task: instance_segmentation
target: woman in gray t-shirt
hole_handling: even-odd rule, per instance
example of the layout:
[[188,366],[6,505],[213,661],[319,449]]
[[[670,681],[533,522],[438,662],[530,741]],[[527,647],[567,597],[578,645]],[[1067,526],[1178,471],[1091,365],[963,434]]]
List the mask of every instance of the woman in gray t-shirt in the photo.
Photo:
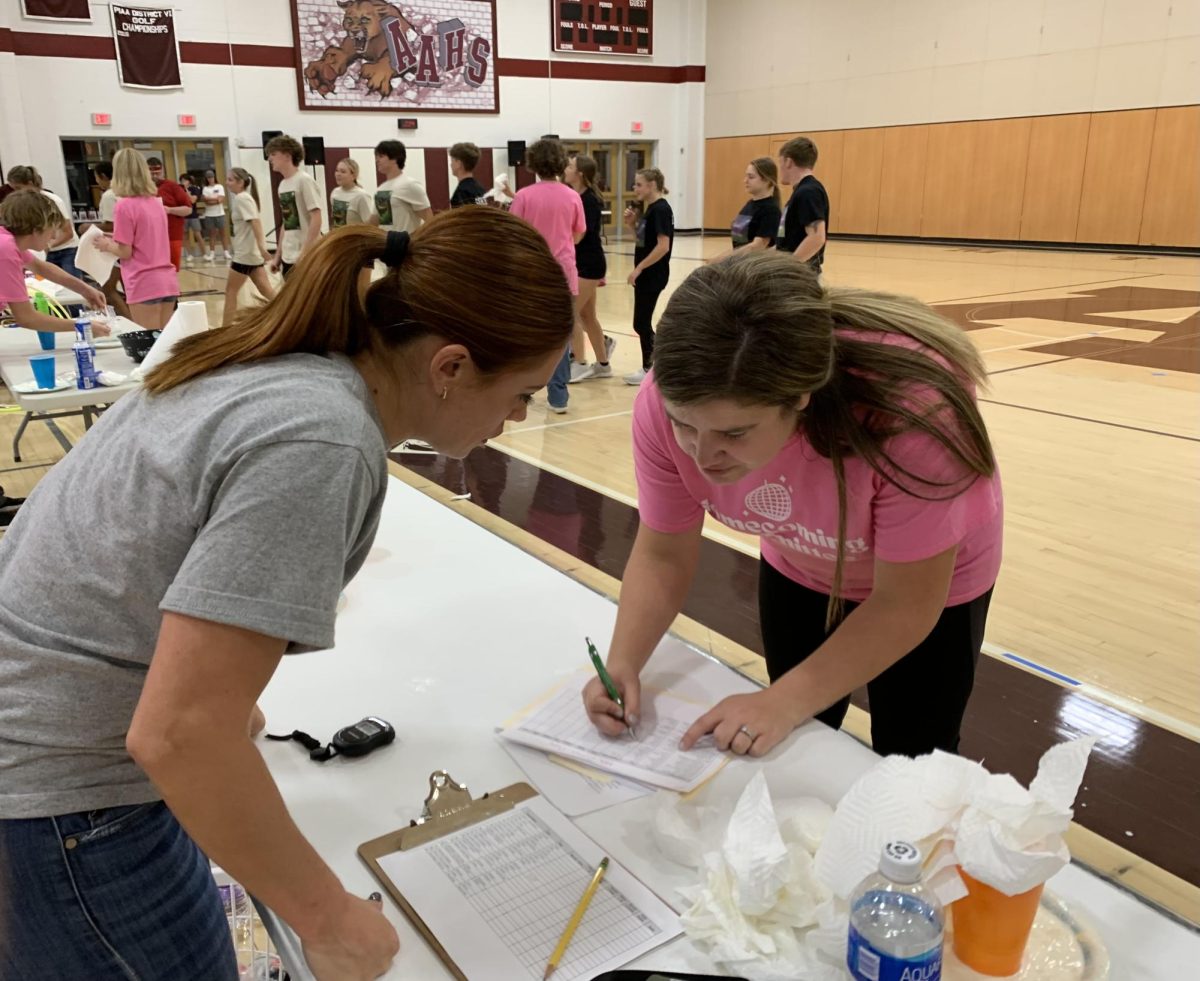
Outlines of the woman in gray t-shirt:
[[[4,978],[238,978],[230,936],[206,855],[297,931],[317,979],[368,978],[386,971],[399,943],[377,904],[350,895],[293,824],[250,734],[256,701],[285,651],[332,647],[336,602],[370,550],[387,484],[387,447],[417,437],[456,457],[523,417],[533,393],[549,380],[571,334],[573,304],[558,264],[537,232],[502,211],[471,207],[439,215],[411,236],[361,225],[337,230],[314,247],[276,298],[227,328],[191,337],[145,379],[143,390],[122,398],[36,487],[0,545],[0,900],[0,976]],[[364,271],[379,259],[391,268],[366,289]],[[100,521],[94,502],[108,502]]]

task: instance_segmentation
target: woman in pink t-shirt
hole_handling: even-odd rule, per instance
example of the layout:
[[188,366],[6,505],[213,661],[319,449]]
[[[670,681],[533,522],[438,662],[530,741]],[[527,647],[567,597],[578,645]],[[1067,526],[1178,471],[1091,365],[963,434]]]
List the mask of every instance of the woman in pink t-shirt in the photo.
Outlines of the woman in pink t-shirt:
[[[659,325],[654,370],[641,387],[634,410],[633,436],[641,526],[626,570],[608,664],[633,725],[639,709],[639,673],[684,602],[696,570],[705,515],[761,540],[759,616],[771,687],[759,693],[729,697],[698,719],[682,740],[685,749],[709,731],[720,748],[757,756],[768,752],[795,727],[814,717],[836,728],[843,722],[853,690],[868,686],[874,749],[882,755],[956,751],[1001,555],[1002,503],[998,470],[973,391],[986,375],[980,356],[965,334],[916,300],[859,290],[823,288],[812,271],[783,253],[740,254],[696,271],[676,290]],[[584,690],[585,707],[598,728],[615,736],[623,730],[623,711],[594,679]]]
[[123,282],[132,320],[146,329],[162,329],[174,312],[179,293],[177,273],[172,261],[166,213],[144,158],[133,148],[119,150],[113,160],[113,188],[118,200],[114,210],[112,235],[97,240],[97,248],[120,257]]
[[[538,177],[538,182],[518,191],[509,210],[513,214],[525,220],[541,233],[561,267],[578,309],[578,274],[575,259],[575,246],[583,237],[586,231],[585,215],[579,193],[559,180],[566,167],[567,157],[559,140],[543,139],[533,144],[526,152],[526,167]],[[570,364],[568,352],[564,351],[563,359],[547,387],[547,398],[550,410],[561,415],[567,411]]]

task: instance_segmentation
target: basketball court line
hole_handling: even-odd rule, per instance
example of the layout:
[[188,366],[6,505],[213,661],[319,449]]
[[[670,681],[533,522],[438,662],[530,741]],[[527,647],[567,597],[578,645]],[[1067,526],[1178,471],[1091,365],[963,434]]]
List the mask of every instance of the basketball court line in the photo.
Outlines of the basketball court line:
[[978,398],[978,402],[991,405],[1011,408],[1043,414],[1125,430],[1195,442],[1200,442],[1200,437],[1189,436],[1181,434],[1165,432],[1137,426],[1075,415],[1056,411],[984,398]]
[[992,294],[985,294],[947,299],[941,299],[922,301],[932,306],[943,304],[964,302],[972,300],[982,300],[1011,297],[1034,292],[1045,292],[1059,289],[1070,290],[1077,290],[1083,287],[1125,283],[1135,280],[1147,278],[1155,278],[1164,274],[1156,273],[1138,274],[1109,279],[1070,284],[1055,285],[1018,290],[1005,291]]

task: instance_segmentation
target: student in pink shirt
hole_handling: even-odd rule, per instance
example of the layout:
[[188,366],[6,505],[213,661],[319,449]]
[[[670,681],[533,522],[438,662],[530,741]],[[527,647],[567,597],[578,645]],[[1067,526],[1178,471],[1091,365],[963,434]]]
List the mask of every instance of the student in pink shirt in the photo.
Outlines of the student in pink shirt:
[[[542,139],[533,144],[526,152],[526,167],[538,177],[537,183],[518,190],[509,211],[525,220],[541,233],[562,268],[572,295],[578,300],[578,276],[575,259],[575,246],[583,237],[586,231],[585,217],[580,194],[559,180],[567,166],[567,158],[561,142],[551,139]],[[568,352],[564,351],[563,360],[547,387],[548,404],[552,412],[561,414],[567,411],[570,364]]]
[[[34,308],[25,280],[26,269],[47,280],[79,293],[90,306],[102,309],[105,303],[103,293],[64,271],[58,266],[33,256],[32,251],[43,251],[59,232],[62,217],[53,201],[37,190],[18,190],[6,197],[0,207],[0,308],[7,306],[18,326],[45,332],[74,330],[73,321],[40,313]],[[107,335],[108,328],[98,323],[94,325],[97,335]]]
[[132,320],[146,329],[162,329],[174,312],[179,293],[178,276],[172,260],[166,212],[144,158],[135,149],[127,148],[117,152],[113,160],[114,175],[112,185],[118,199],[114,210],[112,235],[97,240],[97,248],[115,254],[121,261],[122,275]]
[[[884,755],[956,751],[1001,555],[1002,503],[999,473],[973,390],[986,376],[980,356],[966,335],[914,299],[820,285],[814,272],[782,252],[738,254],[694,272],[673,295],[659,326],[653,371],[641,386],[634,409],[633,437],[641,526],[623,578],[621,602],[608,663],[633,724],[639,709],[639,673],[683,604],[696,570],[704,516],[761,538],[759,617],[771,686],[759,693],[729,697],[698,719],[682,740],[685,750],[710,731],[719,748],[760,757],[810,717],[840,727],[855,689],[868,686],[874,750]],[[583,690],[586,709],[599,730],[615,735],[623,731],[622,712],[595,679]]]

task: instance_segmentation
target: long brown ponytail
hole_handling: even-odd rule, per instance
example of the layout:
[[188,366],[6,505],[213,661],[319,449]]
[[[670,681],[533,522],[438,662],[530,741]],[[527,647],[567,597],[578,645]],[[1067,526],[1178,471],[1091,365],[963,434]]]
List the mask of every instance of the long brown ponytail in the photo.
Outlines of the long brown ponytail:
[[[146,376],[145,389],[159,394],[215,369],[293,353],[342,353],[348,355],[399,347],[423,336],[436,335],[467,347],[476,366],[484,373],[506,370],[540,358],[566,343],[573,326],[573,302],[561,269],[541,235],[523,221],[497,209],[462,208],[440,214],[413,233],[405,260],[360,295],[360,274],[386,253],[387,232],[367,225],[345,226],[327,235],[297,263],[283,289],[267,305],[249,310],[231,326],[195,335],[179,343],[173,356]],[[470,277],[462,278],[462,268],[473,269]]]
[[250,192],[257,208],[261,208],[261,204],[258,192],[256,180],[250,172],[240,167],[234,167],[229,170],[229,174],[238,178],[243,184],[245,190]]
[[[996,466],[990,441],[972,389],[985,383],[986,371],[978,351],[962,331],[913,298],[847,288],[822,288],[811,269],[787,254],[741,253],[693,272],[674,292],[658,325],[655,353],[655,381],[666,400],[679,405],[724,399],[791,410],[806,394],[811,397],[799,424],[815,451],[830,460],[837,480],[838,512],[837,555],[826,626],[830,630],[841,618],[846,512],[845,459],[856,456],[904,492],[930,501],[951,498],[965,491],[978,476],[991,476]],[[898,463],[888,451],[888,440],[905,431],[918,431],[935,439],[962,469],[949,481],[918,474]],[[920,348],[860,336],[859,331],[913,339]]]

